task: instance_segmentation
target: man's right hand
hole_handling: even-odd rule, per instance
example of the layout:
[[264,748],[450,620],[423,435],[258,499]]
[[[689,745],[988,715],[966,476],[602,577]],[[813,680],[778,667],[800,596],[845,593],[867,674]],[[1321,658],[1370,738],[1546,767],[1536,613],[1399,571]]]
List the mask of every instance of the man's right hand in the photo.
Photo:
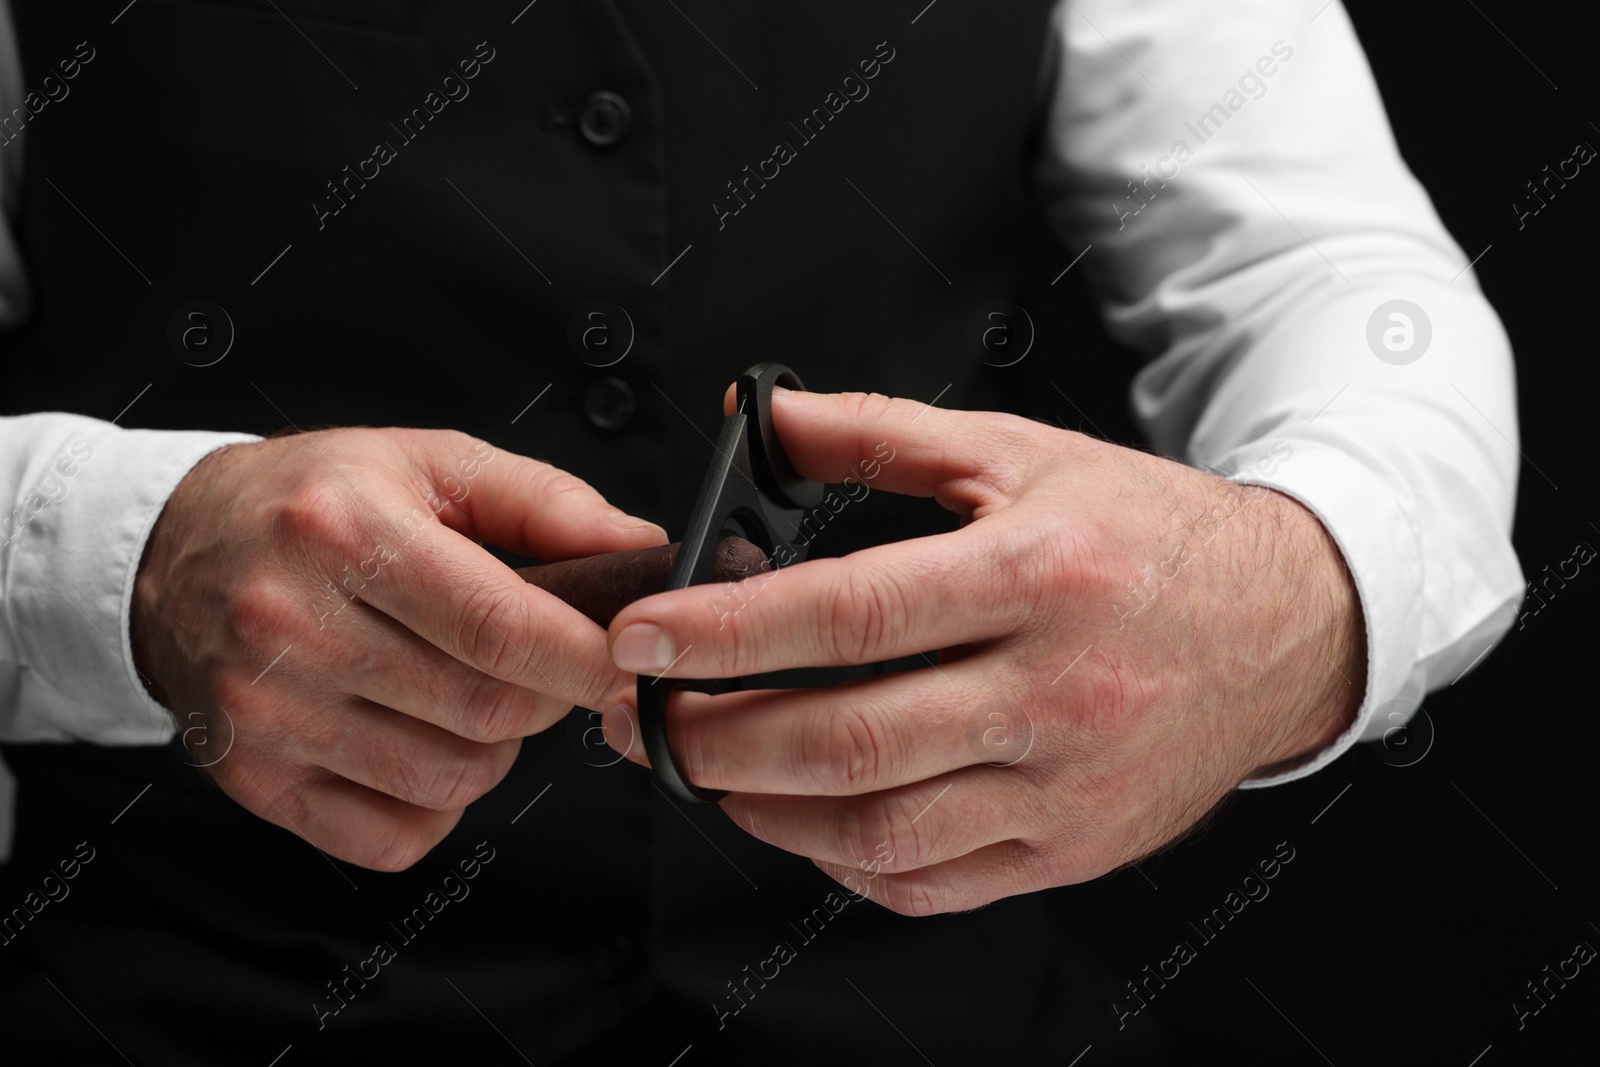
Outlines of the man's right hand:
[[479,546],[482,541],[550,561],[665,543],[661,528],[619,512],[579,478],[456,432],[391,429],[340,429],[225,447],[202,460],[176,488],[151,532],[135,584],[131,631],[136,663],[153,695],[177,715],[179,730],[207,738],[206,760],[231,741],[226,756],[207,767],[221,788],[248,810],[343,860],[387,872],[408,868],[452,830],[465,807],[503,779],[525,737],[557,723],[574,704],[594,707],[632,679],[612,664],[603,630],[561,601],[529,584]]

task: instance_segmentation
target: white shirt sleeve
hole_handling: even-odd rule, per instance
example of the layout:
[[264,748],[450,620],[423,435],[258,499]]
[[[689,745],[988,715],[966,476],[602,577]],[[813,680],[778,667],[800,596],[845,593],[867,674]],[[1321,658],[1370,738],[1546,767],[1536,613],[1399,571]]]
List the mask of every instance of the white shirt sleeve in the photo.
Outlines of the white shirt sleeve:
[[146,540],[169,494],[199,459],[223,444],[257,439],[253,435],[123,429],[85,416],[51,413],[0,419],[0,528],[0,741],[85,741],[107,744],[157,744],[171,739],[175,722],[145,689],[133,665],[129,626],[133,584]]
[[1235,0],[1223,6],[1166,0],[1073,0],[1058,7],[1053,24],[1062,55],[1037,182],[1053,224],[1081,258],[1112,335],[1152,356],[1133,382],[1133,406],[1153,445],[1188,462],[1290,494],[1319,517],[1345,556],[1364,611],[1369,667],[1358,720],[1336,743],[1289,773],[1247,784],[1273,784],[1313,773],[1360,740],[1375,740],[1408,717],[1427,692],[1452,683],[1507,632],[1523,594],[1523,577],[1509,540],[1519,460],[1513,369],[1508,341],[1468,264],[1398,152],[1366,60],[1339,0]]

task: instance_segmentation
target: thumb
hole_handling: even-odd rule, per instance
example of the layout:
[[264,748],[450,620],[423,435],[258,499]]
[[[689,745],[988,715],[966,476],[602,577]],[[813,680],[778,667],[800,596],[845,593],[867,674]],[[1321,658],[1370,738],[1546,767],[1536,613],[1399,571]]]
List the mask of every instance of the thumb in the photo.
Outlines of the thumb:
[[461,534],[548,562],[667,543],[666,533],[659,526],[620,511],[582,479],[548,464],[496,448],[488,443],[454,431],[421,431],[408,442],[407,450],[433,509],[443,523]]

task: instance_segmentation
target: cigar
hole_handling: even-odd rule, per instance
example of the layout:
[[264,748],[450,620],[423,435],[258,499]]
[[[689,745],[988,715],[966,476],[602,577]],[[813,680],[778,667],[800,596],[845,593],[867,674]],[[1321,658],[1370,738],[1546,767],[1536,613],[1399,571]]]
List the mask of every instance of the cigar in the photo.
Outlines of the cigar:
[[[521,568],[516,572],[526,580],[558,597],[603,627],[608,627],[612,619],[629,603],[664,590],[681,545],[675,543],[646,549],[632,550]],[[717,582],[738,582],[771,569],[765,553],[752,542],[730,535],[718,541],[715,562],[715,577]]]

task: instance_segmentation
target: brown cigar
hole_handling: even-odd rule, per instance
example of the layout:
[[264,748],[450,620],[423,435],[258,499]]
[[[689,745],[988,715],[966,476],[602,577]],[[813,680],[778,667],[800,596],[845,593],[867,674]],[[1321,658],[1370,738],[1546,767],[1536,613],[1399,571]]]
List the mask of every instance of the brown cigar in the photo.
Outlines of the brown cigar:
[[[608,627],[612,619],[629,603],[664,590],[681,544],[675,543],[646,549],[626,551],[521,568],[517,571],[525,580],[559,597],[601,626]],[[770,569],[770,563],[760,548],[744,539],[728,535],[718,542],[714,571],[718,582],[737,582]]]

